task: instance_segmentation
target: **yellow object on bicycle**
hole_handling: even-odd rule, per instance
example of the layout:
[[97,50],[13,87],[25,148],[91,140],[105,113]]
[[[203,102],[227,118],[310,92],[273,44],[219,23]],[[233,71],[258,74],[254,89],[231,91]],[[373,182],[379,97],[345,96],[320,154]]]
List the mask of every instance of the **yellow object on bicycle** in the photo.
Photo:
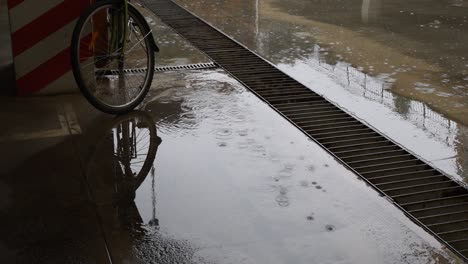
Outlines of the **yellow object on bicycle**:
[[91,51],[95,51],[95,44],[99,35],[99,32],[93,32],[93,35],[88,47],[88,50]]

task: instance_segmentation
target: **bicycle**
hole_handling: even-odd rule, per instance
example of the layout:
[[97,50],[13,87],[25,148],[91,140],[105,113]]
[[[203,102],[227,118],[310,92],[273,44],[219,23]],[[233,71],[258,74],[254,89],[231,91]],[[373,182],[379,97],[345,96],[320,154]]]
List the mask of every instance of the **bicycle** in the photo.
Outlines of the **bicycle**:
[[[146,229],[145,224],[155,230],[159,230],[159,222],[156,212],[156,183],[155,158],[162,139],[158,136],[155,121],[151,115],[143,111],[133,111],[124,115],[119,115],[108,123],[101,119],[96,120],[101,126],[92,126],[93,130],[85,134],[90,145],[85,163],[86,181],[90,188],[93,199],[105,213],[101,216],[102,226],[109,241],[118,241],[118,246],[110,257],[119,260],[126,256],[130,256],[131,252],[126,251],[135,247],[137,241],[145,235]],[[144,223],[135,200],[138,189],[144,185],[145,193],[147,187],[151,187],[152,215],[148,222]],[[122,239],[123,237],[135,240]]]
[[86,175],[89,181],[100,179],[100,184],[106,186],[112,184],[108,188],[113,190],[117,202],[122,201],[133,201],[136,191],[144,181],[153,167],[154,162],[158,148],[162,141],[158,135],[154,120],[148,113],[141,111],[133,111],[127,114],[118,116],[105,129],[99,137],[95,140],[87,160]]
[[73,31],[71,47],[71,60],[73,75],[82,93],[93,106],[106,113],[113,114],[122,114],[131,111],[141,103],[149,90],[154,76],[155,60],[155,52],[159,51],[149,26],[142,14],[127,0],[104,0],[95,2],[80,16]]

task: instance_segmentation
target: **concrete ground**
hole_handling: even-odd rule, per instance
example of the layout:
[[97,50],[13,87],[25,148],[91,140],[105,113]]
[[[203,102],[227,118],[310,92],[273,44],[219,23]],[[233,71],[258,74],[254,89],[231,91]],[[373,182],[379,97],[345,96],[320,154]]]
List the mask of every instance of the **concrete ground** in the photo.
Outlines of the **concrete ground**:
[[[247,90],[221,70],[168,72],[157,74],[153,86],[140,111],[123,117],[105,115],[93,109],[80,94],[35,98],[1,98],[0,120],[4,125],[0,137],[0,263],[269,263],[462,263],[433,238],[409,220],[397,209]],[[207,60],[153,17],[152,26],[164,39],[159,39],[163,53],[158,61],[162,64],[194,63]],[[130,165],[118,158],[125,150],[133,153]],[[125,148],[125,142],[129,144],[135,148]],[[127,128],[135,133],[122,132]]]

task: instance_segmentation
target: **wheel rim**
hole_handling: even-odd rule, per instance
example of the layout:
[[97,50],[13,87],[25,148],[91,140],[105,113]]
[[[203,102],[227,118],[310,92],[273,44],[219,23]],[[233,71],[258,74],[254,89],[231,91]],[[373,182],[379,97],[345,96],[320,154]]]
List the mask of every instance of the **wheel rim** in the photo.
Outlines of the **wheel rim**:
[[130,13],[128,25],[128,39],[121,48],[123,41],[119,40],[113,41],[112,32],[112,28],[118,26],[118,23],[112,21],[112,16],[109,14],[123,14],[122,8],[116,5],[107,5],[101,7],[93,12],[88,16],[81,29],[79,36],[79,41],[75,57],[78,61],[78,69],[80,74],[82,85],[90,96],[100,104],[110,108],[124,108],[128,107],[138,100],[144,93],[150,79],[149,68],[153,66],[150,57],[150,44],[147,31],[145,34],[145,28],[138,19]]

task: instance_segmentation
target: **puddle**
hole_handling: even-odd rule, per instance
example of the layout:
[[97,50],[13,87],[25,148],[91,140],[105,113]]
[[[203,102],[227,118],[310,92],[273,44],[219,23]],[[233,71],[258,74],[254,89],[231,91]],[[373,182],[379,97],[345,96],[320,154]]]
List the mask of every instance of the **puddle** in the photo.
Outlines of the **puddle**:
[[[284,119],[251,94],[242,92],[239,85],[231,84],[236,89],[224,90],[209,89],[213,84],[192,82],[199,74],[166,73],[166,79],[185,79],[191,90],[177,85],[166,91],[169,97],[172,93],[186,91],[180,97],[182,101],[172,101],[165,105],[150,99],[145,108],[149,110],[162,140],[151,168],[144,179],[133,194],[125,195],[127,207],[116,208],[112,202],[114,182],[100,181],[107,187],[99,189],[101,196],[110,200],[101,207],[110,237],[112,250],[119,252],[120,259],[148,262],[171,263],[176,259],[181,263],[210,263],[229,264],[230,260],[249,261],[253,263],[338,263],[346,258],[351,263],[407,263],[401,256],[411,256],[416,249],[423,257],[411,263],[428,263],[436,255],[441,259],[451,259],[441,246],[410,221],[398,210],[344,168],[295,128],[286,124]],[[191,118],[194,125],[187,129],[178,124],[184,120],[183,113],[195,106],[198,113],[216,112],[221,115],[249,113],[248,121],[237,123],[228,118],[225,122],[215,123],[208,117],[196,114]],[[368,249],[356,255],[355,239]],[[208,78],[221,74],[218,70],[200,73]],[[102,165],[96,178],[107,176]],[[249,131],[247,138],[238,131]],[[112,224],[113,219],[124,222]],[[122,240],[125,235],[132,240]],[[140,130],[150,126],[141,126]]]

